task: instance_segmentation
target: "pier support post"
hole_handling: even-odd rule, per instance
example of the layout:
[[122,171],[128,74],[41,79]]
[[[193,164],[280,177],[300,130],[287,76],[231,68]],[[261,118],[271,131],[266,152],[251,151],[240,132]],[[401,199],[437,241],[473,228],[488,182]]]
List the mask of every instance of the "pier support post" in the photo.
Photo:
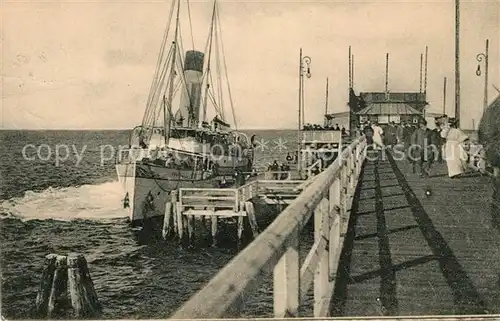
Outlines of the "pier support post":
[[299,278],[300,280],[299,245],[299,241],[300,233],[298,228],[296,228],[286,251],[274,268],[273,276],[274,282],[273,292],[274,300],[274,316],[278,318],[289,317],[297,317],[298,315],[300,288]]
[[[324,305],[329,298],[327,296],[332,295],[329,292],[329,260],[328,251],[324,250],[320,257],[314,280],[314,317],[326,316],[328,312],[323,310],[330,308]],[[323,198],[322,200],[315,210],[314,215],[314,234],[315,242],[320,242],[321,238],[329,235],[329,231],[325,231],[324,228],[329,228],[330,226],[328,208],[329,207],[327,198]]]
[[245,210],[247,214],[247,215],[254,239],[258,236],[259,232],[259,231],[255,214],[254,206],[252,202],[250,201],[246,201],[245,204]]
[[194,244],[195,228],[195,219],[194,215],[189,215],[187,216],[186,216],[188,231],[188,240],[189,244],[188,245],[190,246]]
[[172,204],[176,204],[171,202],[167,202],[166,205],[164,219],[162,232],[162,236],[165,241],[171,234],[172,232],[172,220],[173,208]]
[[[238,223],[237,230],[238,242],[237,247],[240,248],[242,243],[243,234],[244,228],[244,216],[240,216],[242,215],[238,216]],[[245,207],[244,202],[240,202],[239,205],[238,211],[241,213],[242,212],[244,212]]]
[[180,245],[181,243],[182,245],[184,234],[184,219],[183,219],[181,203],[177,201],[175,204],[176,204],[176,208],[177,226],[177,231]]
[[214,216],[211,216],[211,227],[212,243],[212,247],[216,247],[217,245],[218,224],[218,219],[216,215],[212,215]]
[[[53,318],[59,316],[68,317],[72,316],[79,319],[86,317],[99,317],[101,313],[101,307],[88,270],[87,263],[83,255],[74,253],[71,253],[67,256],[52,254],[47,255],[40,285],[35,304],[35,313],[37,318]],[[69,312],[70,307],[72,311]]]

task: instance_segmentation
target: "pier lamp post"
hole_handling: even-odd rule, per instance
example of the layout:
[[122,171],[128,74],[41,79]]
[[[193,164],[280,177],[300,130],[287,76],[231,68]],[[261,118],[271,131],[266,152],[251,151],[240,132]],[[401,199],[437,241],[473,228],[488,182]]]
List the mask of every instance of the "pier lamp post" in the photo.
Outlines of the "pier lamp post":
[[489,43],[489,39],[486,39],[486,42],[485,51],[486,52],[477,54],[476,59],[478,62],[476,73],[477,76],[481,76],[481,68],[480,64],[483,60],[484,58],[485,69],[484,76],[485,80],[484,87],[484,94],[483,109],[483,113],[486,108],[487,108],[488,104],[488,55]]
[[304,113],[304,73],[307,78],[311,78],[311,73],[310,69],[311,59],[309,56],[303,56],[302,52],[302,48],[300,48],[299,69],[299,98],[298,121],[298,137],[297,164],[297,169],[300,174],[301,172],[301,157],[302,159],[301,150],[301,131],[303,128],[305,120]]

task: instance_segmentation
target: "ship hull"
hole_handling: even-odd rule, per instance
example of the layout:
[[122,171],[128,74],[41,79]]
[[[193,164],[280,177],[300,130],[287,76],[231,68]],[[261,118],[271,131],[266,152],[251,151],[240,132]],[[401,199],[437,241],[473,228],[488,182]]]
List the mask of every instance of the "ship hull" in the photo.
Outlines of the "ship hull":
[[[224,180],[224,174],[229,174],[235,171],[235,167],[230,169],[220,168],[220,175],[211,177],[201,172],[197,172],[194,176],[192,170],[182,170],[139,163],[130,163],[128,164],[116,164],[116,170],[119,181],[124,191],[124,208],[133,226],[143,225],[144,221],[156,218],[163,218],[165,212],[166,204],[171,199],[171,192],[180,188],[208,188],[219,187],[222,180]],[[246,168],[236,168],[243,171]]]

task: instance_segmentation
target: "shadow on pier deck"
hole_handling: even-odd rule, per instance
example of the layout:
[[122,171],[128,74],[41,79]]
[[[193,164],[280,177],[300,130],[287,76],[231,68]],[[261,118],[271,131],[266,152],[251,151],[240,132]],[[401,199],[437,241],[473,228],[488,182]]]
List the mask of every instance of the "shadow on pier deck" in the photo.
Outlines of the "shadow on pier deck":
[[432,315],[489,314],[500,313],[500,232],[493,227],[489,207],[492,191],[488,177],[472,174],[465,178],[451,179],[446,175],[446,165],[438,163],[433,166],[431,177],[422,178],[415,174],[407,161],[397,161],[388,153],[380,153],[378,159],[366,160],[354,195],[349,224],[339,265],[335,290],[331,305],[331,316]]

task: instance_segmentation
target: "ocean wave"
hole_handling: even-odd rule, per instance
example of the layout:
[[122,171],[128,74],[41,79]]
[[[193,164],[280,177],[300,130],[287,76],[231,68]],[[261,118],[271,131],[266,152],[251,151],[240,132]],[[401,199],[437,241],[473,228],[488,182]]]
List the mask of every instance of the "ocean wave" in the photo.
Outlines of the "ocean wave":
[[52,219],[64,221],[79,219],[92,220],[102,220],[126,217],[127,213],[123,210],[122,206],[123,190],[117,180],[96,185],[84,185],[77,187],[66,187],[58,188],[50,187],[40,192],[26,191],[24,197],[18,197],[0,201],[0,218],[16,217],[24,221],[38,219],[36,220]]

